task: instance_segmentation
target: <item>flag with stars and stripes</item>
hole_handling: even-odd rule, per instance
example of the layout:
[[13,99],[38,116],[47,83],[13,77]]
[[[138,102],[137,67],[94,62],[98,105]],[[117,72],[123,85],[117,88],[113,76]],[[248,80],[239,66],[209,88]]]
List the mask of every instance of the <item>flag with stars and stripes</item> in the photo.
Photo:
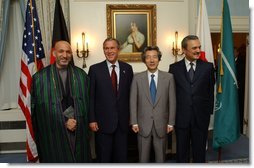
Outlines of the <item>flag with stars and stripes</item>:
[[45,57],[40,28],[38,16],[37,14],[35,0],[28,0],[27,4],[26,15],[26,19],[24,28],[22,48],[23,51],[21,59],[21,65],[20,86],[20,90],[18,98],[18,103],[25,117],[26,121],[26,140],[27,160],[31,162],[36,162],[38,159],[37,148],[34,139],[34,135],[32,127],[31,118],[31,108],[30,95],[32,79],[32,75],[44,67],[45,63]]

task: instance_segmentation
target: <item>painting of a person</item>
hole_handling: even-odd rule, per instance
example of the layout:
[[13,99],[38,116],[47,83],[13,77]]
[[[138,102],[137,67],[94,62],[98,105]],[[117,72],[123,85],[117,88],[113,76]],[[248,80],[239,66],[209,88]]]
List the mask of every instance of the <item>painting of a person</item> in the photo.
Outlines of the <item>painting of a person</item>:
[[139,52],[141,47],[142,47],[145,41],[145,37],[144,34],[143,34],[139,31],[138,27],[135,22],[131,22],[131,32],[129,36],[128,36],[126,40],[121,47],[121,51],[119,52],[124,53]]

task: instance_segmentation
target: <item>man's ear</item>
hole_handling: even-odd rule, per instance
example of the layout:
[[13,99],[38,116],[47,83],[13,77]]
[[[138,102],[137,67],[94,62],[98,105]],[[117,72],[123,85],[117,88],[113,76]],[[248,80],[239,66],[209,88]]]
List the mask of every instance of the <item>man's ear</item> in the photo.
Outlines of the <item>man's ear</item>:
[[186,49],[184,48],[182,48],[182,54],[185,54],[186,53]]
[[53,53],[52,51],[53,55],[54,56],[56,57],[56,51],[54,47],[53,49]]

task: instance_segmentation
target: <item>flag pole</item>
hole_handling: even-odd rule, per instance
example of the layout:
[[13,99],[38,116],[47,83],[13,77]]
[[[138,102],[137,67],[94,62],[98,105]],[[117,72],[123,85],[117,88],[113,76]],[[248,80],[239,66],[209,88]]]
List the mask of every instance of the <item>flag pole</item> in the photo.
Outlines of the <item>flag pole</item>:
[[220,163],[221,162],[222,150],[220,146],[218,149],[218,163]]

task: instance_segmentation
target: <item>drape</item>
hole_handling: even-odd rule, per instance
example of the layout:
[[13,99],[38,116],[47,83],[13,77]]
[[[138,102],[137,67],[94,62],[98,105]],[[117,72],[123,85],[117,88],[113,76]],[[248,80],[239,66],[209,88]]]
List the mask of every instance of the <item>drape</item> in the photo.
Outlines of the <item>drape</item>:
[[3,49],[3,54],[2,56],[4,57],[1,68],[0,75],[0,94],[1,92],[0,101],[0,109],[6,109],[17,108],[18,106],[17,102],[17,98],[19,86],[20,64],[21,52],[22,41],[23,25],[23,21],[20,10],[19,1],[17,0],[12,0],[10,4],[9,5],[8,24],[6,21],[4,28],[5,31],[7,31],[7,35],[3,42],[5,46]]
[[[2,66],[4,58],[4,54],[3,54],[5,50],[5,42],[8,28],[9,27],[5,25],[8,25],[9,19],[8,20],[9,16],[10,1],[2,0],[0,0],[0,70],[2,70]],[[1,77],[1,73],[0,75]]]
[[[19,89],[20,67],[20,62],[22,51],[23,29],[24,31],[25,13],[27,0],[0,0],[0,70],[0,94],[1,92],[0,101],[0,111],[7,109],[18,108],[18,104],[17,101]],[[41,33],[42,31],[42,37],[46,59],[47,65],[49,62],[52,37],[54,14],[55,0],[35,0],[40,23]],[[65,18],[68,30],[70,30],[69,21],[69,0],[60,0]]]
[[[50,52],[52,40],[52,36],[54,19],[55,0],[46,0],[48,1],[40,0],[36,0],[36,3],[38,15],[40,22],[40,27],[42,32],[42,36],[46,58],[46,62],[49,63],[50,57]],[[60,0],[65,18],[65,20],[67,25],[68,33],[70,29],[69,22],[69,0]]]

